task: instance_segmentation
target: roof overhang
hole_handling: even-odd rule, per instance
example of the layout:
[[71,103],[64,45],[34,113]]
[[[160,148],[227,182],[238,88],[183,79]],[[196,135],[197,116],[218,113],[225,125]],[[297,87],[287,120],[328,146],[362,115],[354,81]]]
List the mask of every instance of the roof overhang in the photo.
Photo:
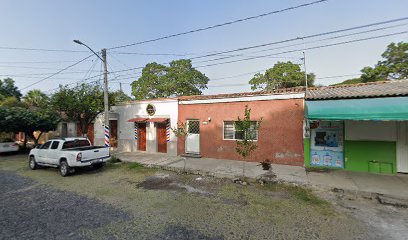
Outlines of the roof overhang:
[[143,123],[147,121],[149,119],[147,118],[131,118],[133,119],[129,119],[128,122]]
[[408,120],[408,97],[388,97],[386,98],[375,98],[353,99],[329,100],[323,100],[305,101],[305,118],[312,120],[362,120],[385,121],[399,121]]
[[151,119],[147,119],[147,122],[162,123],[164,123],[168,121],[168,118],[149,118]]

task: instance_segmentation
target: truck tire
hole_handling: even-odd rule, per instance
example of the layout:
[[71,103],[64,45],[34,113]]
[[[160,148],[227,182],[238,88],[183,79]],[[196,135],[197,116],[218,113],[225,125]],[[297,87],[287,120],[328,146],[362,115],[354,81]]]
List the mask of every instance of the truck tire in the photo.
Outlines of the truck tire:
[[60,166],[59,168],[61,176],[64,177],[68,176],[70,172],[70,168],[68,164],[65,160],[64,160],[60,162]]
[[29,159],[29,166],[31,170],[34,170],[38,168],[36,167],[38,167],[36,162],[34,156],[30,156]]

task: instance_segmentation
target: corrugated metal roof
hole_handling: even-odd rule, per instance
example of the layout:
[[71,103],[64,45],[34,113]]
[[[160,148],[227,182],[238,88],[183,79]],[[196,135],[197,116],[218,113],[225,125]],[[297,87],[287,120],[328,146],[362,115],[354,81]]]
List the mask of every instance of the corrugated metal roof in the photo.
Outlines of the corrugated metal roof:
[[305,99],[309,100],[330,99],[339,99],[362,98],[381,97],[404,96],[408,96],[408,80],[396,80],[392,81],[374,82],[358,84],[343,85],[322,87],[310,88],[307,91]]

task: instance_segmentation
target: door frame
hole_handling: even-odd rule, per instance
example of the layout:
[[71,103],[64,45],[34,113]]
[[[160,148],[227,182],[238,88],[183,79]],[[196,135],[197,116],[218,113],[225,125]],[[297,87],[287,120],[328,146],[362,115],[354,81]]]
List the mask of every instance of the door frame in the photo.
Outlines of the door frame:
[[[187,119],[186,124],[187,122],[187,134],[185,140],[185,153],[198,154],[200,154],[201,151],[200,146],[201,128],[200,130],[200,120],[198,119]],[[198,126],[200,131],[198,134],[198,151],[196,152],[186,150],[188,149],[188,143],[189,127],[189,122],[193,122],[194,121],[198,122]]]
[[397,122],[397,138],[396,147],[397,151],[396,168],[397,172],[406,173],[408,173],[408,121],[404,121],[400,122]]

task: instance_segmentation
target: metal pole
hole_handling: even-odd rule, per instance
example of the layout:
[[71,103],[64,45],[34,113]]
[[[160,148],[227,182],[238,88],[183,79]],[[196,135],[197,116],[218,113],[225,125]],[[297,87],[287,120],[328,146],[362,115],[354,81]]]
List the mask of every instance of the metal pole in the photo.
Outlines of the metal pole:
[[304,90],[307,90],[308,86],[307,75],[306,62],[305,51],[303,51],[303,60],[305,75],[305,87],[306,89]]
[[105,128],[105,147],[110,147],[110,137],[109,118],[109,111],[108,92],[108,88],[107,69],[106,50],[105,48],[101,50],[104,66],[104,108],[105,122],[104,120]]

